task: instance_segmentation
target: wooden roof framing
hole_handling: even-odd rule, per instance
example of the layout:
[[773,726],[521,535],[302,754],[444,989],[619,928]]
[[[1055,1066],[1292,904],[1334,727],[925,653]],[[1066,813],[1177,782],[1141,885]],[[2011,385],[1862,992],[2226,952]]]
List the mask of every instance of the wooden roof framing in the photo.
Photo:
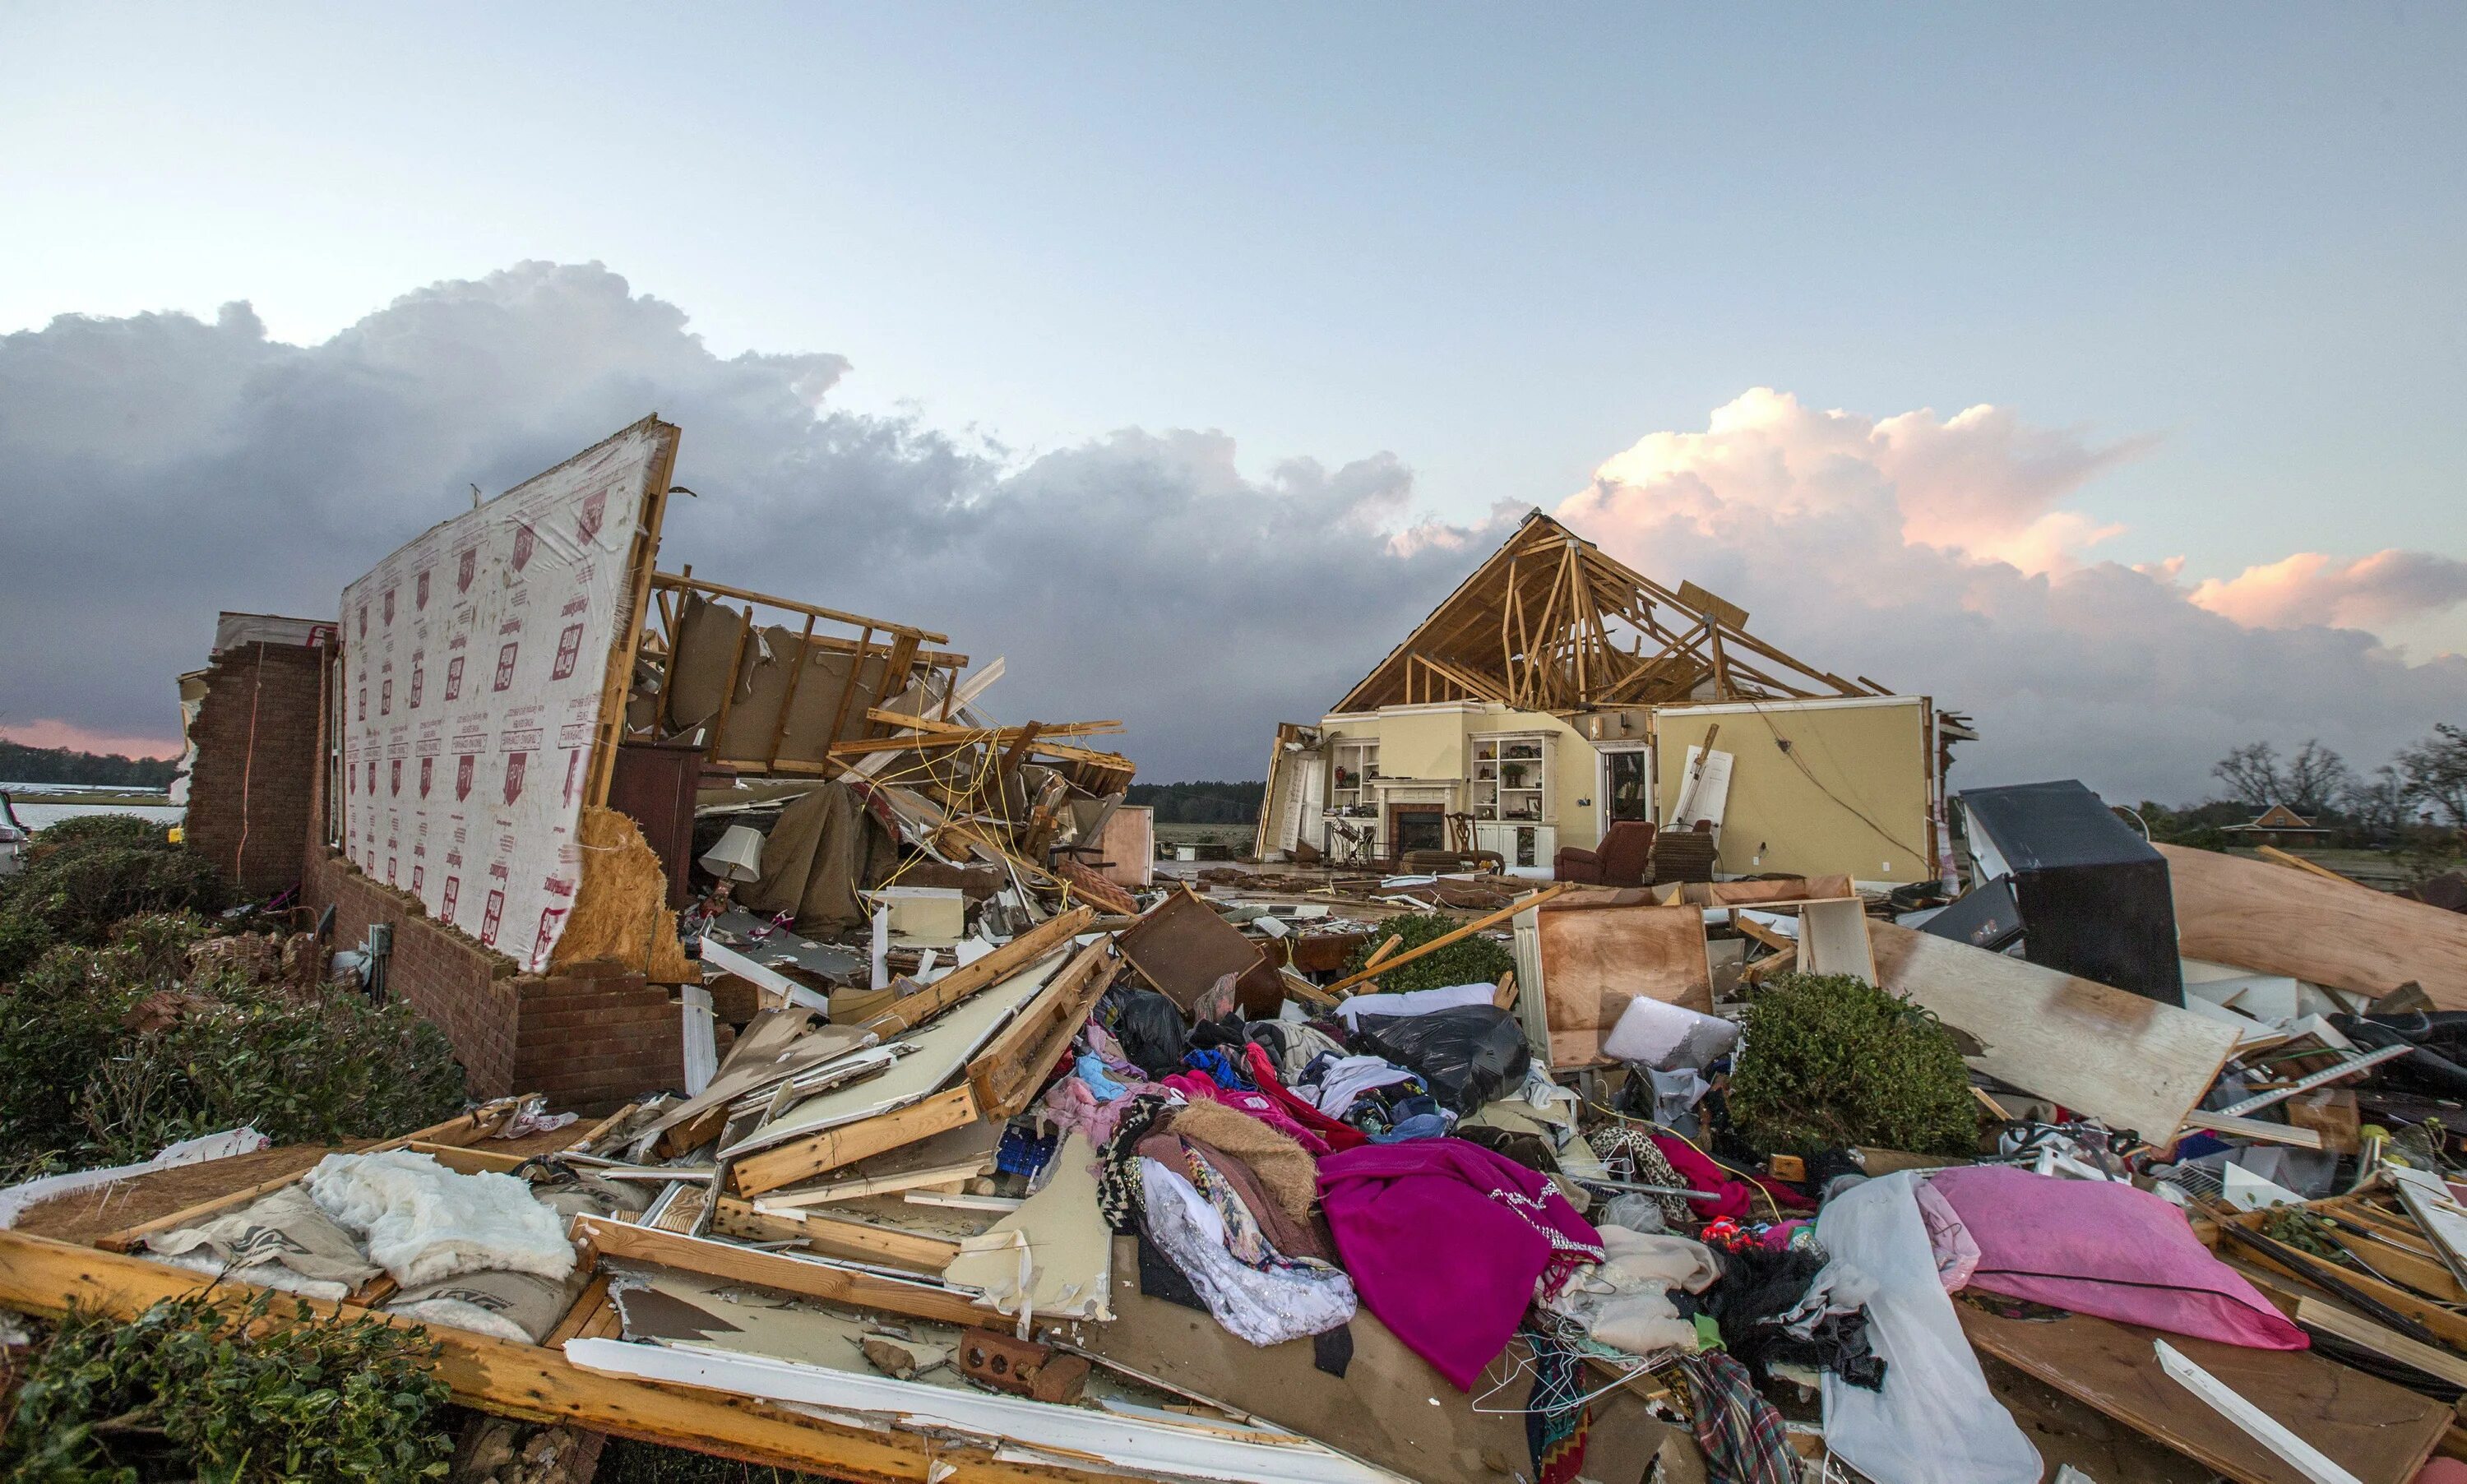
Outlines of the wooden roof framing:
[[1608,707],[1889,693],[1873,682],[1854,681],[1806,664],[1746,632],[1747,612],[1689,583],[1670,591],[1613,559],[1538,509],[1528,515],[1513,534],[1332,708],[1341,713],[1424,703],[1484,701],[1525,710],[1569,713]]

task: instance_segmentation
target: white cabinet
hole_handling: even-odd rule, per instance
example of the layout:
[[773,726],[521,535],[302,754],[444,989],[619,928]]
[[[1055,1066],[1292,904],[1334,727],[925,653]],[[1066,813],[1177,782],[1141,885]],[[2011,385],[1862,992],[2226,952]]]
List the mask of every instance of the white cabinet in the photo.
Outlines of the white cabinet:
[[1555,854],[1555,827],[1548,824],[1477,820],[1474,826],[1477,849],[1496,851],[1508,866],[1551,866]]

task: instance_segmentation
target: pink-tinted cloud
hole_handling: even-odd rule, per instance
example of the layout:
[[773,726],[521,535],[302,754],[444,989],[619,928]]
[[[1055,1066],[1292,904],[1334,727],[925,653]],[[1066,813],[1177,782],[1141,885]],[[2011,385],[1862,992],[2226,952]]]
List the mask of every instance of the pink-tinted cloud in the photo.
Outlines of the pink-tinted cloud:
[[2195,604],[2252,627],[2289,628],[2316,624],[2374,629],[2446,611],[2467,601],[2467,562],[2430,553],[2391,549],[2348,561],[2315,552],[2298,552],[2274,563],[2250,567],[2233,578],[2203,580],[2189,596]]
[[1978,716],[1985,740],[1964,750],[1955,786],[2075,776],[2117,797],[2176,802],[2204,797],[2207,762],[2246,740],[2293,744],[2315,735],[2368,768],[2440,722],[2467,715],[2467,661],[2451,655],[2415,664],[2364,625],[2458,599],[2467,569],[2446,558],[2396,551],[2349,563],[2297,557],[2285,577],[2186,587],[2180,560],[2135,568],[2090,558],[2086,550],[2111,531],[2062,502],[2138,446],[2032,426],[2007,408],[1972,408],[1947,420],[1923,412],[1884,418],[1805,409],[1786,394],[1759,389],[1716,411],[1703,432],[1654,434],[1600,465],[1593,483],[1555,513],[1617,556],[1667,584],[1688,577],[1750,609],[1758,635],[1840,674],[1863,674]]
[[60,719],[47,718],[25,722],[0,723],[0,737],[26,746],[39,748],[64,748],[86,753],[154,758],[176,758],[185,751],[182,743],[176,738],[121,736],[96,731]]

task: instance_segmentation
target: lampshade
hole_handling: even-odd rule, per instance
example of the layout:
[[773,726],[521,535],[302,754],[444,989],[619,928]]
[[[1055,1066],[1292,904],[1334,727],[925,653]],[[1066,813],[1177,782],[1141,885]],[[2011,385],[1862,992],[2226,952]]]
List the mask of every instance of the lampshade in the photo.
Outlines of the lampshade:
[[764,836],[751,825],[734,824],[729,827],[713,847],[699,859],[702,866],[723,881],[752,882],[759,878]]

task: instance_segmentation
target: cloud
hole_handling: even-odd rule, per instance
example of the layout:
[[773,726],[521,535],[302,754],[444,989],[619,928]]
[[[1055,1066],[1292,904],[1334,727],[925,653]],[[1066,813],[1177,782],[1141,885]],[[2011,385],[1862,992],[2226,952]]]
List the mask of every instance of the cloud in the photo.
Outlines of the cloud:
[[1275,719],[1313,719],[1456,580],[1470,535],[1440,527],[1421,552],[1392,552],[1390,530],[1413,498],[1410,472],[1386,454],[1331,466],[1297,459],[1247,475],[1222,433],[1129,430],[1016,466],[999,449],[903,419],[837,412],[827,397],[849,365],[832,354],[713,356],[681,312],[598,265],[526,264],[476,281],[439,283],[407,295],[316,347],[274,343],[246,304],[228,305],[212,324],[178,314],[60,321],[0,340],[0,460],[13,474],[0,520],[11,578],[0,587],[2,719],[175,745],[175,674],[202,664],[218,608],[326,616],[345,584],[432,523],[467,506],[473,483],[493,494],[654,409],[684,428],[677,480],[700,497],[671,501],[662,558],[726,581],[938,629],[979,660],[1007,655],[1008,676],[987,703],[1006,717],[1123,718],[1131,753],[1158,778],[1257,774]]
[[[2440,721],[2467,716],[2467,662],[2453,655],[2412,665],[2360,624],[2420,609],[2458,591],[2458,563],[2412,552],[2321,565],[2309,591],[2237,611],[2213,584],[2185,588],[2180,560],[2135,569],[2086,555],[2103,528],[2058,502],[2139,445],[2094,443],[2079,432],[2031,428],[2007,409],[1973,408],[1946,421],[1925,412],[1880,419],[1808,411],[1785,394],[1756,390],[1714,413],[1704,433],[1658,433],[1601,464],[1591,486],[1562,504],[1558,516],[1620,558],[1667,583],[1685,575],[1750,609],[1759,636],[1840,674],[1864,674],[1978,716],[1986,739],[1959,752],[1954,785],[2075,776],[2115,797],[2180,801],[2204,796],[2208,762],[2241,741],[2320,738],[2368,767]],[[2246,599],[2271,588],[2245,575]],[[2289,613],[2308,627],[2275,626]]]
[[2205,579],[2190,594],[2193,603],[2251,627],[2286,628],[2321,624],[2374,629],[2446,611],[2467,601],[2467,563],[2440,555],[2393,549],[2344,561],[2321,553],[2298,552],[2274,563],[2252,566],[2231,579]]
[[[11,566],[0,592],[0,726],[132,750],[177,734],[173,676],[202,663],[217,609],[331,614],[343,585],[419,530],[655,409],[685,428],[677,481],[700,495],[671,502],[662,559],[716,578],[948,632],[956,648],[1009,665],[988,704],[1006,718],[1123,719],[1125,748],[1152,779],[1257,776],[1274,721],[1313,719],[1391,648],[1513,524],[1519,505],[1462,525],[1420,515],[1411,470],[1393,455],[1254,462],[1222,431],[1126,429],[1024,461],[985,438],[836,408],[831,394],[856,370],[836,354],[713,355],[677,306],[636,293],[605,267],[526,263],[483,279],[422,287],[313,347],[275,343],[244,304],[215,317],[69,318],[0,340],[0,545]],[[1766,639],[1844,674],[1864,673],[1977,715],[1988,740],[1964,751],[1955,784],[2077,775],[2117,797],[2198,798],[2210,760],[2243,740],[2320,737],[2365,763],[2467,711],[2467,660],[2409,664],[2364,626],[2459,593],[2458,563],[2403,552],[2188,588],[2175,564],[2133,570],[2095,558],[2108,529],[2070,507],[2071,497],[2145,444],[2037,425],[2001,406],[1882,416],[1809,410],[1782,392],[1754,390],[1715,411],[1703,431],[1655,433],[1609,459],[1560,515],[1652,577],[1695,580],[1750,607]]]

